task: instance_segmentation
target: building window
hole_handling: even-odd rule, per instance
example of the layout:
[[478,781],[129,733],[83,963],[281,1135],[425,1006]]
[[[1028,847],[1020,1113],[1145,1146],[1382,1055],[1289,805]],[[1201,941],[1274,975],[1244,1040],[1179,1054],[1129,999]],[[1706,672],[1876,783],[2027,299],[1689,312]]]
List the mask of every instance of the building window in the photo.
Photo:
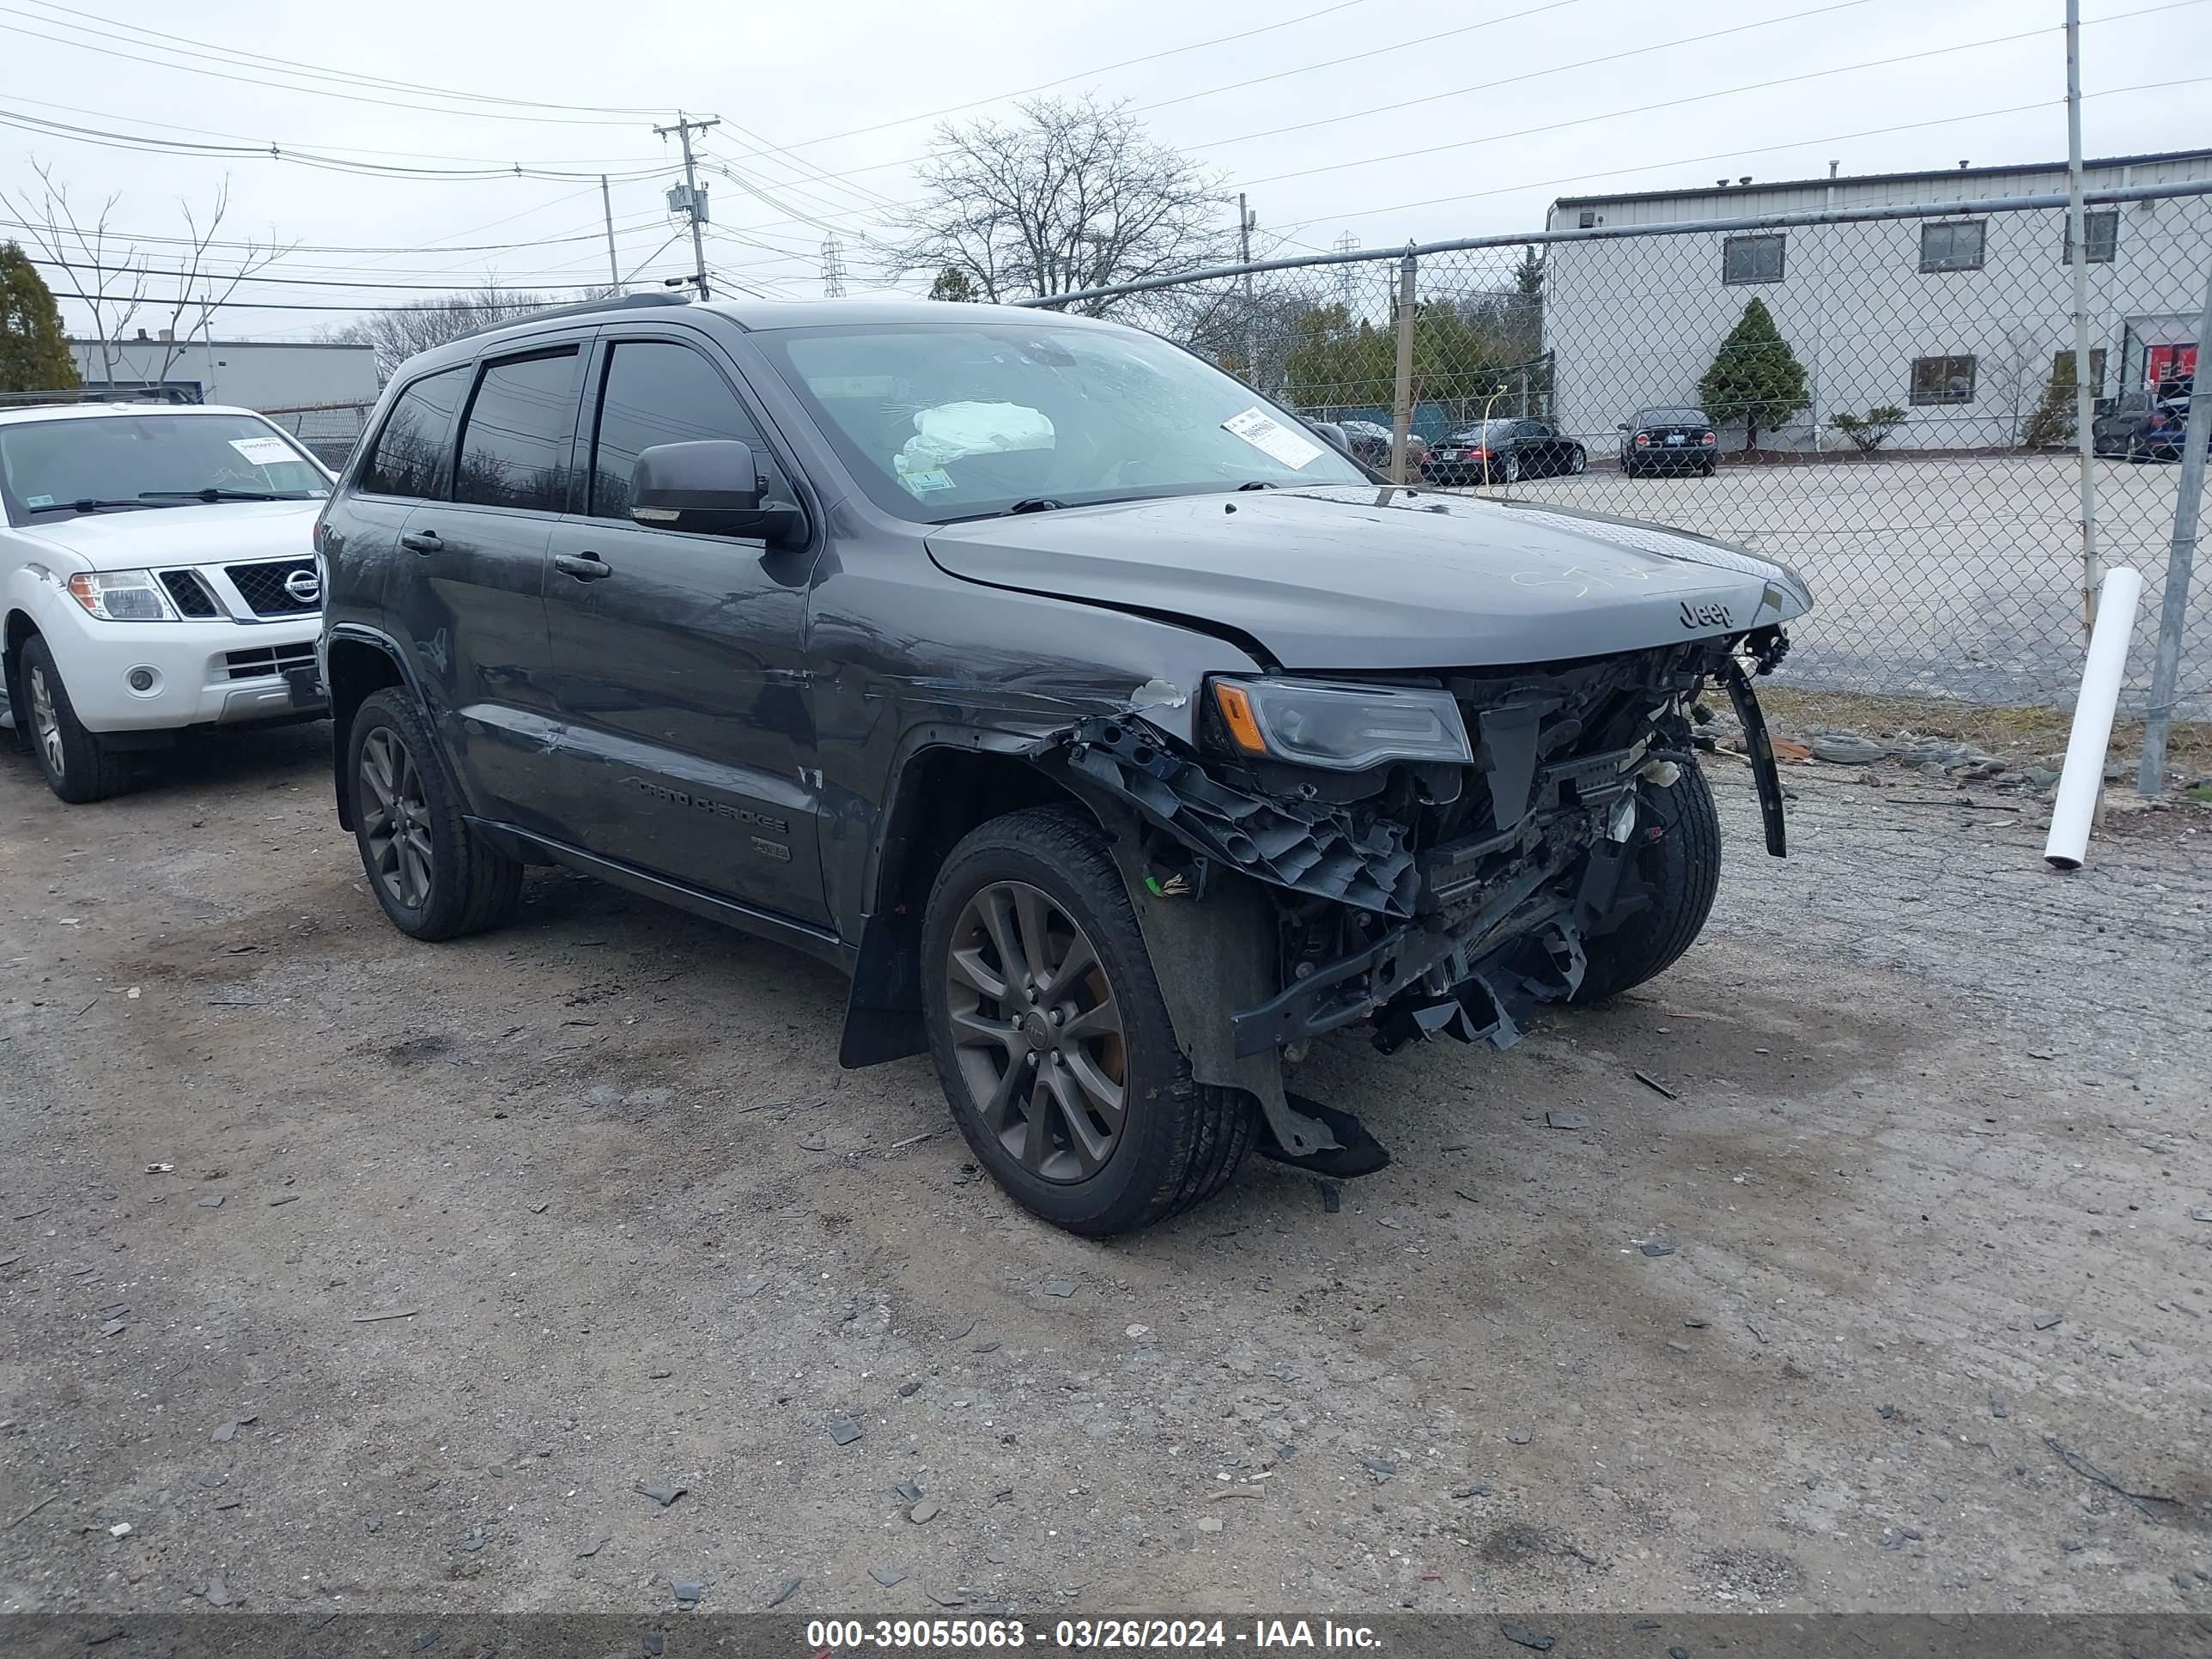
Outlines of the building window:
[[1979,219],[1928,223],[1922,226],[1919,269],[1923,273],[1978,270],[1984,265],[1985,226]]
[[1917,358],[1912,362],[1910,400],[1913,405],[1971,404],[1975,398],[1976,358],[1971,355]]
[[1778,283],[1784,278],[1786,236],[1780,234],[1764,234],[1727,238],[1723,245],[1723,278],[1725,284],[1741,285]]
[[[2089,353],[2090,382],[2093,395],[2101,395],[2105,378],[2106,355],[2105,349],[2094,347]],[[2070,348],[2056,352],[2053,362],[2053,380],[2069,380],[2074,372],[2075,353]]]
[[[2112,264],[2116,256],[2119,215],[2117,210],[2085,212],[2086,264]],[[2071,265],[2072,261],[2070,215],[2065,220],[2062,232],[2061,264]]]

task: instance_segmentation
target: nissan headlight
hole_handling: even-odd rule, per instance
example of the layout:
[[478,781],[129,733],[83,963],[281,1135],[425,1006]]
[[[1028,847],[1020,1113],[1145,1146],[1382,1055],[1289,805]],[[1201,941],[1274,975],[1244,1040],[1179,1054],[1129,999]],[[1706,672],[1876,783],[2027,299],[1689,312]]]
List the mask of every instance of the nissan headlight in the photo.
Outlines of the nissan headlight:
[[153,572],[143,570],[81,573],[68,578],[67,591],[91,615],[100,619],[124,622],[175,620],[177,615]]
[[1268,678],[1244,679],[1218,678],[1212,682],[1212,695],[1230,746],[1243,755],[1333,770],[1357,771],[1389,762],[1471,764],[1473,754],[1459,707],[1450,693],[1439,689],[1354,684]]

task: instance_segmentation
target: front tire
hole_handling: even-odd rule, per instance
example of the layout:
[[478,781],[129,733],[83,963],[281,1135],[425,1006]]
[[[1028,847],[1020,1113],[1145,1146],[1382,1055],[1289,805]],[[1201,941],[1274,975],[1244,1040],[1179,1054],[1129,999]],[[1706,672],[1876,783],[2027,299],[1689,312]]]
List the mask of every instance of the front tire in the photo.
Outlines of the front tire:
[[488,929],[510,920],[519,902],[524,867],[475,834],[465,822],[459,793],[442,765],[432,729],[413,696],[401,688],[386,688],[362,702],[349,735],[347,776],[356,841],[371,890],[393,926],[418,940],[441,941]]
[[51,651],[44,638],[33,635],[23,642],[19,675],[23,705],[21,723],[52,793],[68,804],[89,804],[125,793],[131,787],[132,775],[129,756],[110,750],[77,717]]
[[1035,807],[986,823],[963,839],[938,874],[928,902],[923,933],[923,990],[933,1060],[960,1131],[977,1158],[1015,1200],[1044,1220],[1082,1236],[1101,1237],[1136,1231],[1169,1218],[1225,1187],[1251,1144],[1256,1122],[1250,1102],[1237,1091],[1196,1085],[1179,1047],[1128,894],[1101,830],[1069,810]]
[[1694,758],[1680,759],[1680,775],[1669,787],[1640,787],[1638,836],[1642,837],[1632,871],[1650,890],[1650,905],[1636,911],[1615,931],[1586,939],[1586,971],[1574,1000],[1585,1004],[1607,1000],[1653,978],[1671,966],[1694,942],[1709,916],[1717,891],[1721,860],[1719,818],[1708,781]]
[[1570,453],[1566,470],[1570,476],[1581,476],[1587,471],[1587,452],[1578,444]]

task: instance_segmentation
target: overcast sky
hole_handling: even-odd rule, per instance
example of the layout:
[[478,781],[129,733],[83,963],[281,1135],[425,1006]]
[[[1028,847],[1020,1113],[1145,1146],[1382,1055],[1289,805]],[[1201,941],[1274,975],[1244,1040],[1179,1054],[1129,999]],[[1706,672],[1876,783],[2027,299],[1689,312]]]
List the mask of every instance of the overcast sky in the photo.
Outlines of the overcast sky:
[[[183,156],[0,126],[0,191],[36,194],[33,157],[66,182],[81,212],[115,193],[114,226],[147,238],[180,234],[179,198],[204,209],[228,176],[228,236],[301,244],[250,291],[291,307],[386,303],[490,276],[520,288],[605,282],[609,269],[596,173],[609,171],[620,274],[640,286],[690,270],[689,246],[664,204],[676,151],[651,131],[680,108],[723,118],[702,143],[714,161],[709,267],[725,281],[795,298],[820,295],[823,238],[838,234],[854,293],[881,281],[868,245],[882,205],[915,194],[911,167],[939,121],[1006,113],[1014,97],[1037,91],[1127,100],[1154,133],[1250,192],[1264,250],[1294,252],[1534,229],[1556,196],[1820,174],[1832,158],[1846,173],[2050,161],[2065,155],[2061,0],[1716,0],[1674,8],[1638,0],[1115,0],[1109,5],[839,3],[665,6],[386,0],[365,9],[201,0],[188,7],[118,0],[94,14],[49,0],[0,0],[0,120],[53,123],[139,140],[261,146],[425,170],[524,166],[587,178],[368,178],[258,155]],[[2093,157],[2212,143],[2212,0],[2084,0],[2085,146]],[[307,338],[343,313],[227,307],[219,337]],[[427,86],[515,104],[455,100],[408,88]]]

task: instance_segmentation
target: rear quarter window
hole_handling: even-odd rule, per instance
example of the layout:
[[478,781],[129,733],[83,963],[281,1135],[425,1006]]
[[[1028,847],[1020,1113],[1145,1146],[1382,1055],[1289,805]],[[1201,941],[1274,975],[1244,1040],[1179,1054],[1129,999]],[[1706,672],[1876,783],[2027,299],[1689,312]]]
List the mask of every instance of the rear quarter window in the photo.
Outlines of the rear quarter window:
[[398,398],[360,471],[356,487],[365,493],[427,499],[441,498],[447,487],[453,417],[468,386],[468,366],[461,366],[423,377],[407,387]]

